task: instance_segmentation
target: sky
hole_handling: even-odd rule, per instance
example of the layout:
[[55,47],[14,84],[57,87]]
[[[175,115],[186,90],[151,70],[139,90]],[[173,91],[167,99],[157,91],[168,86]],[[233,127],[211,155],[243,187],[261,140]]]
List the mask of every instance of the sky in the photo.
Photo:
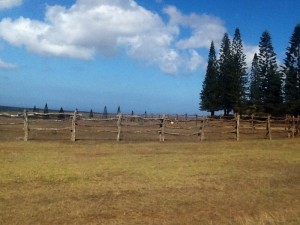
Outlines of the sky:
[[254,53],[258,51],[258,46],[262,32],[266,30],[270,32],[274,49],[277,55],[278,64],[283,62],[286,49],[295,26],[300,22],[300,0],[213,0],[72,0],[0,0],[0,105],[10,106],[43,108],[47,102],[49,109],[58,109],[62,107],[66,110],[73,110],[103,112],[105,105],[109,113],[116,113],[119,105],[123,113],[143,113],[196,114],[206,114],[199,111],[199,96],[206,70],[208,52],[211,41],[214,41],[216,49],[220,49],[220,43],[226,31],[232,39],[237,26],[240,30],[249,69]]

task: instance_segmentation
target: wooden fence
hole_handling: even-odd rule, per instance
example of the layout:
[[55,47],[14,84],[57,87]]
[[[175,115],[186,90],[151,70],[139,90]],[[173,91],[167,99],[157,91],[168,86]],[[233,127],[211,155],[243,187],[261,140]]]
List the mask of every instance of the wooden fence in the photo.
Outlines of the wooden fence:
[[13,115],[5,113],[0,114],[0,139],[5,137],[6,132],[10,131],[11,135],[18,132],[23,128],[23,138],[18,138],[25,141],[37,139],[39,134],[43,132],[49,132],[43,135],[46,140],[60,132],[64,132],[61,138],[68,138],[66,133],[70,132],[69,137],[72,142],[81,139],[106,139],[119,141],[124,140],[138,140],[142,141],[149,140],[158,140],[162,142],[166,140],[186,140],[190,141],[219,140],[229,139],[238,141],[242,139],[256,139],[263,138],[271,140],[275,135],[275,138],[284,138],[282,137],[294,138],[299,135],[300,129],[300,117],[288,116],[284,118],[266,116],[268,117],[244,116],[236,115],[229,117],[206,117],[195,115],[158,115],[154,116],[142,115],[128,115],[124,114],[112,115],[96,115],[90,119],[87,114],[81,114],[76,111],[72,113],[30,113],[25,110],[17,115]]

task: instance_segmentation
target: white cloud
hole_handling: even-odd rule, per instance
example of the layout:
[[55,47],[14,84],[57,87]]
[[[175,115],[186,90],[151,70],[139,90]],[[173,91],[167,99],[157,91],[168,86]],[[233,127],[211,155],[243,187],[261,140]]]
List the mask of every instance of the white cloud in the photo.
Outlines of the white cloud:
[[193,50],[190,50],[190,53],[191,57],[189,58],[188,67],[190,71],[194,71],[199,67],[204,68],[206,65],[206,61],[204,57],[200,55],[197,51]]
[[249,70],[251,69],[253,58],[255,53],[259,54],[258,53],[259,51],[259,47],[257,46],[255,46],[244,44],[244,53],[246,56],[246,61],[248,69]]
[[14,64],[8,63],[7,63],[3,61],[0,59],[0,69],[14,69],[18,67]]
[[[20,47],[24,46],[27,50],[38,54],[54,56],[60,56],[87,60],[91,59],[98,53],[105,56],[112,56],[122,49],[131,57],[144,62],[149,65],[155,65],[164,72],[174,74],[184,71],[194,71],[198,68],[204,65],[202,56],[197,53],[197,48],[203,48],[208,49],[212,39],[218,44],[226,30],[221,20],[215,17],[204,15],[192,14],[188,16],[184,15],[174,7],[169,7],[164,10],[170,16],[170,21],[166,22],[159,15],[148,10],[140,6],[133,0],[77,0],[76,3],[69,8],[57,5],[47,7],[44,21],[39,21],[21,17],[15,20],[8,18],[3,19],[0,23],[0,37],[11,44]],[[182,27],[191,30],[191,37],[180,39]]]
[[191,36],[187,38],[179,40],[176,45],[179,49],[201,48],[205,48],[209,49],[212,40],[217,45],[219,45],[223,36],[226,31],[225,27],[222,20],[217,17],[211,16],[204,14],[201,15],[193,13],[189,15],[184,15],[173,6],[169,6],[164,10],[170,17],[170,23],[191,29]]
[[0,10],[12,8],[18,6],[22,4],[22,0],[0,0]]

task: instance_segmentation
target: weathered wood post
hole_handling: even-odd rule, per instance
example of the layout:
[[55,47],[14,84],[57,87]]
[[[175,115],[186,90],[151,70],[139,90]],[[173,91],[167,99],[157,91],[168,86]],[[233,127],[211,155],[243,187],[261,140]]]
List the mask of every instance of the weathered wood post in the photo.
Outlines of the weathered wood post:
[[239,141],[240,137],[240,116],[238,113],[236,116],[236,141]]
[[252,133],[254,133],[255,129],[254,118],[254,114],[251,114],[251,125]]
[[296,129],[295,122],[295,118],[296,117],[292,116],[292,126],[291,130],[292,138],[296,137],[295,136],[295,127]]
[[71,137],[71,141],[75,142],[76,140],[76,130],[77,116],[77,110],[75,110],[73,115],[72,122],[72,130]]
[[204,139],[204,130],[206,119],[207,118],[203,118],[202,122],[200,126],[199,133],[198,132],[199,140],[202,142]]
[[[289,114],[286,114],[285,119],[285,132],[287,129],[288,131],[290,127],[290,119],[288,115]],[[289,135],[289,131],[288,132],[288,137]]]
[[286,116],[285,123],[285,130],[287,130],[287,135],[289,139],[291,136],[291,125],[290,116],[289,118],[287,114]]
[[24,141],[28,141],[29,133],[29,126],[28,117],[27,110],[24,110],[23,114],[24,118]]
[[300,117],[298,114],[297,119],[295,131],[295,135],[298,135],[300,130]]
[[271,140],[272,140],[271,127],[271,117],[269,114],[267,118],[266,131],[266,137],[270,138],[268,139]]
[[196,123],[196,127],[198,124],[198,116],[199,115],[195,114]]
[[161,120],[160,118],[161,123],[160,121],[160,125],[159,138],[160,142],[164,142],[165,140],[165,116],[164,114]]
[[118,125],[118,130],[117,139],[116,139],[118,143],[120,141],[121,137],[121,133],[122,119],[122,114],[119,114],[118,116],[117,127]]

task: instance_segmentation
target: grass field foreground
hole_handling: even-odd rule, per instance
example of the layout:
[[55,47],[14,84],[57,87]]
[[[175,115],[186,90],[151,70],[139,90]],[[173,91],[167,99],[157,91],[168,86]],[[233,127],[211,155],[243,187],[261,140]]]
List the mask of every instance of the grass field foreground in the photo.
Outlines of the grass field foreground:
[[53,142],[31,142],[5,141],[0,143],[0,224],[193,224],[240,224],[244,225],[265,224],[300,224],[300,139],[289,140],[198,143],[135,143]]

